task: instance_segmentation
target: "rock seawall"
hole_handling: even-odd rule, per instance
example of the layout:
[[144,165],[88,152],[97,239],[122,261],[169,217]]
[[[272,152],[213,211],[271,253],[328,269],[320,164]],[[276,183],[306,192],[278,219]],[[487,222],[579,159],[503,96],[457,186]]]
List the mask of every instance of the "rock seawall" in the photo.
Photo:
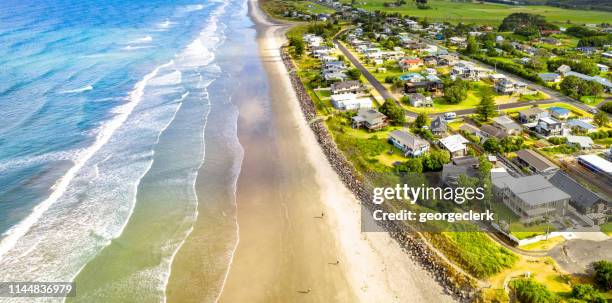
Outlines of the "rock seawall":
[[[350,191],[357,197],[362,205],[370,211],[375,210],[377,206],[371,202],[372,198],[371,194],[360,180],[354,168],[338,148],[322,121],[317,118],[316,110],[313,102],[297,74],[296,69],[284,46],[280,52],[284,65],[289,72],[290,80],[295,92],[305,119],[314,133],[318,142],[330,164]],[[380,226],[389,233],[411,257],[432,274],[448,293],[453,294],[459,301],[469,302],[475,299],[477,281],[458,272],[425,244],[423,239],[414,232],[410,232],[406,226],[388,221],[379,221]]]

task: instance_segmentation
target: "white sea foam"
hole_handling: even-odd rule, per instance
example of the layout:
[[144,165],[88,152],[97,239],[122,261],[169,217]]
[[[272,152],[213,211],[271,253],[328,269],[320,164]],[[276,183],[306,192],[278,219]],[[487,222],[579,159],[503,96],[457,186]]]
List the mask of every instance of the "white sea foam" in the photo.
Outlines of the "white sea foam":
[[202,10],[204,7],[204,5],[200,4],[196,4],[192,5],[188,5],[182,8],[182,11],[186,12],[190,12]]
[[164,75],[160,75],[152,79],[149,83],[150,86],[156,86],[173,85],[177,85],[181,83],[182,79],[182,74],[179,70],[175,70],[174,72],[168,73]]
[[123,50],[127,50],[130,51],[135,50],[146,49],[155,48],[155,46],[149,45],[143,45],[135,46],[129,45],[125,47],[124,46]]
[[147,43],[153,41],[153,37],[149,35],[144,37],[131,41],[133,42],[130,42],[136,44],[141,43]]
[[130,101],[116,110],[118,114],[110,121],[103,126],[94,144],[80,153],[75,160],[75,165],[69,169],[56,185],[54,190],[49,197],[35,207],[29,215],[20,222],[2,234],[3,238],[0,242],[0,261],[2,261],[3,257],[9,250],[13,248],[17,241],[28,232],[33,225],[37,222],[49,207],[55,203],[64,193],[77,173],[96,152],[107,143],[113,134],[126,120],[128,116],[135,107],[142,99],[147,82],[157,74],[160,68],[166,67],[173,63],[172,61],[156,68],[139,82],[135,86],[129,97]]
[[88,85],[83,87],[74,89],[61,91],[60,94],[72,94],[79,93],[92,90],[95,88],[91,85]]

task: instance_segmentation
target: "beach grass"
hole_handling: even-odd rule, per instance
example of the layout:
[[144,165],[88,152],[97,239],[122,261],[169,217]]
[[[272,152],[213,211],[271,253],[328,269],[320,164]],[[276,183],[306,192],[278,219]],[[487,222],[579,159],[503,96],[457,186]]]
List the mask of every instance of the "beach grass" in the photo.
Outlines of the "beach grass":
[[549,240],[544,240],[529,244],[525,245],[519,246],[520,249],[531,251],[544,251],[552,249],[554,247],[559,244],[564,242],[566,240],[561,236],[557,236],[553,237],[548,239]]

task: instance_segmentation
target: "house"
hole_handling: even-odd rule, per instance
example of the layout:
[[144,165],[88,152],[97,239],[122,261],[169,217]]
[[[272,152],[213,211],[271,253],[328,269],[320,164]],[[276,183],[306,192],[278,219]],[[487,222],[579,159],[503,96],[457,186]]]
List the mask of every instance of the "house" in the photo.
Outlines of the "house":
[[466,38],[464,37],[451,37],[450,39],[449,37],[449,42],[453,45],[455,45],[461,48],[465,48],[467,44],[466,42]]
[[467,144],[469,141],[459,134],[455,134],[441,139],[439,140],[440,146],[450,152],[452,158],[466,156],[467,154]]
[[471,156],[466,156],[464,157],[460,157],[454,158],[451,163],[444,164],[442,170],[442,180],[445,185],[452,187],[459,186],[458,181],[461,175],[465,175],[471,177],[478,177],[479,173],[478,167],[479,167],[479,159]]
[[508,134],[503,130],[499,128],[492,125],[485,124],[480,127],[481,130],[483,135],[487,138],[495,137],[496,138],[501,139],[508,136]]
[[561,82],[561,75],[560,75],[556,73],[541,73],[537,75],[545,82],[551,82],[556,83]]
[[525,93],[527,92],[527,85],[523,83],[519,82],[515,82],[509,79],[505,78],[500,80],[495,83],[495,89],[498,93],[502,94]]
[[492,74],[488,77],[495,83],[496,83],[502,80],[506,79],[506,76],[502,74],[496,73],[494,74]]
[[558,136],[562,134],[563,129],[563,125],[561,122],[549,117],[543,117],[538,120],[536,127],[536,132],[546,136]]
[[522,221],[529,222],[547,217],[564,216],[567,210],[570,198],[568,194],[559,189],[541,175],[533,175],[521,177],[513,177],[504,168],[496,168],[491,170],[491,179],[493,187],[493,193],[496,201],[501,201],[516,214],[521,217]]
[[383,114],[374,109],[360,109],[357,115],[352,118],[352,128],[359,128],[363,127],[369,130],[377,130],[382,128],[388,125],[388,121],[387,117]]
[[578,133],[589,133],[593,132],[597,130],[597,127],[579,119],[574,119],[567,121],[566,126],[570,129],[575,132],[577,130]]
[[429,143],[413,134],[407,132],[407,131],[395,130],[389,134],[388,141],[403,152],[405,156],[418,156],[429,150]]
[[596,155],[582,155],[577,157],[578,163],[590,170],[606,178],[608,182],[612,182],[612,162],[606,160]]
[[438,64],[438,59],[434,56],[427,56],[423,58],[423,63],[428,66],[434,66]]
[[[434,94],[439,94],[442,90],[444,86],[442,81],[438,79],[439,80],[431,80],[416,82],[406,82],[404,86],[404,92],[407,94],[411,93],[415,93],[419,91],[419,89],[430,92]],[[426,77],[430,79],[430,76]]]
[[382,57],[382,53],[380,49],[376,48],[369,48],[364,51],[364,55],[365,54],[367,58],[372,59],[381,59]]
[[446,120],[443,119],[442,115],[438,115],[435,119],[431,121],[430,126],[430,130],[432,134],[437,136],[442,135],[446,133],[448,129],[447,128]]
[[362,91],[362,86],[360,82],[356,80],[352,80],[348,81],[345,81],[332,83],[331,86],[331,93],[335,95],[336,94],[352,93],[354,94],[358,93]]
[[503,130],[506,135],[517,135],[522,131],[522,127],[517,123],[509,117],[504,115],[505,116],[500,116],[492,118],[493,126],[494,126],[502,130]]
[[475,81],[484,78],[489,75],[489,70],[482,68],[477,66],[471,62],[467,61],[460,61],[454,65],[450,72],[451,78],[455,77],[459,77],[470,80]]
[[322,67],[323,71],[336,72],[340,72],[346,70],[346,66],[344,62],[342,61],[332,61],[328,62],[324,62]]
[[545,174],[552,173],[560,168],[554,164],[550,161],[538,153],[532,150],[528,149],[524,149],[516,152],[516,156],[515,160],[519,165],[519,166],[527,168],[532,171],[539,174]]
[[579,136],[569,135],[565,138],[567,138],[567,144],[579,147],[581,149],[591,149],[593,144],[594,144],[593,139],[587,136]]
[[601,73],[602,72],[608,72],[609,68],[607,65],[601,64],[597,64],[597,66]]
[[414,58],[404,58],[400,60],[399,60],[398,64],[401,69],[405,71],[406,70],[412,69],[420,66],[424,64],[420,58],[412,57]]
[[578,51],[588,55],[591,54],[592,54],[597,51],[597,49],[596,47],[584,46],[582,47],[576,47],[575,49]]
[[433,107],[433,102],[432,98],[428,96],[424,96],[423,94],[419,93],[412,93],[407,95],[409,99],[411,106],[416,107]]
[[447,66],[453,66],[459,62],[459,60],[457,56],[451,55],[439,55],[438,57],[437,55],[438,61],[438,65]]
[[541,118],[550,116],[549,115],[549,113],[545,110],[537,107],[533,107],[522,111],[519,111],[519,121],[523,123],[528,123],[537,121]]
[[371,99],[368,97],[361,98],[357,98],[355,94],[348,93],[344,94],[331,95],[331,102],[333,106],[337,109],[344,110],[354,110],[368,108],[372,108],[373,104]]
[[407,73],[400,76],[399,77],[400,80],[414,83],[417,82],[422,82],[425,78],[425,77],[418,73],[412,72],[408,73]]
[[462,133],[470,135],[474,135],[480,138],[481,141],[484,138],[486,138],[486,135],[482,133],[481,129],[471,124],[467,123],[463,123],[460,127],[459,129]]
[[568,118],[569,118],[571,111],[565,108],[559,107],[552,107],[548,108],[549,111],[551,116],[555,118],[564,120]]
[[550,37],[544,37],[540,39],[542,42],[553,45],[561,45],[560,41],[558,39]]
[[562,74],[564,74],[570,71],[571,71],[571,67],[570,67],[567,65],[564,64],[560,66],[556,70]]
[[323,71],[323,76],[326,81],[343,81],[347,79],[348,79],[348,77],[344,72],[338,71]]
[[559,171],[549,177],[548,180],[554,185],[569,195],[570,199],[569,203],[579,212],[584,215],[592,213],[605,213],[610,207],[610,201],[593,192],[576,181],[563,172]]

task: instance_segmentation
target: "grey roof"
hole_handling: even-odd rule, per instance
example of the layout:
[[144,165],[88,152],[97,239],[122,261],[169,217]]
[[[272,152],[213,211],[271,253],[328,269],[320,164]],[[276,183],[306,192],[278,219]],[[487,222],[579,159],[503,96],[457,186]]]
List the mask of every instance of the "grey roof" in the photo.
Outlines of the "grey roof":
[[506,136],[506,135],[505,131],[497,127],[490,125],[482,125],[480,129],[483,132],[490,136],[498,138],[502,138]]
[[581,146],[582,147],[589,147],[593,145],[594,144],[593,139],[587,136],[578,136],[568,135],[567,138],[567,142],[571,144],[577,144]]
[[516,178],[513,177],[506,172],[502,173],[497,172],[492,174],[492,183],[499,188],[507,188],[516,196],[526,203],[533,206],[566,199],[570,199],[570,196],[563,191],[559,189],[541,175],[534,175]]
[[538,107],[533,107],[528,109],[520,111],[519,114],[528,115],[526,116],[536,115],[541,113],[545,113],[547,111]]
[[495,117],[491,120],[496,123],[508,130],[520,129],[522,127],[521,126],[509,117],[504,115],[504,116]]
[[348,81],[344,81],[333,83],[331,84],[331,88],[332,90],[343,89],[348,89],[356,86],[358,87],[360,86],[360,82],[356,80],[350,80]]
[[472,124],[465,123],[461,125],[459,129],[464,131],[468,133],[476,134],[480,134],[480,129]]
[[385,115],[381,113],[374,109],[361,109],[358,111],[358,115],[353,117],[353,120],[358,122],[365,121],[369,123],[370,124],[375,124],[383,122],[386,117]]
[[402,144],[408,147],[408,148],[415,149],[420,146],[429,145],[427,141],[420,138],[413,134],[409,133],[405,131],[397,130],[393,130],[388,136],[392,137]]
[[541,73],[537,75],[543,80],[546,81],[553,81],[560,77],[560,75],[556,73]]
[[517,157],[519,157],[522,161],[526,162],[530,166],[536,169],[536,171],[541,172],[550,169],[554,169],[558,168],[556,165],[536,152],[532,150],[528,149],[524,149],[516,152]]
[[581,206],[585,208],[589,208],[599,201],[605,201],[610,204],[610,202],[591,191],[574,180],[566,174],[560,171],[558,171],[549,178],[549,181],[554,185],[566,193],[571,196],[572,201]]
[[597,128],[596,127],[584,121],[578,119],[568,120],[567,124],[570,128],[575,127],[579,127],[588,130],[593,129]]
[[441,117],[443,116],[439,116],[431,122],[430,129],[433,131],[442,132],[446,132],[447,130],[447,126],[446,121]]

